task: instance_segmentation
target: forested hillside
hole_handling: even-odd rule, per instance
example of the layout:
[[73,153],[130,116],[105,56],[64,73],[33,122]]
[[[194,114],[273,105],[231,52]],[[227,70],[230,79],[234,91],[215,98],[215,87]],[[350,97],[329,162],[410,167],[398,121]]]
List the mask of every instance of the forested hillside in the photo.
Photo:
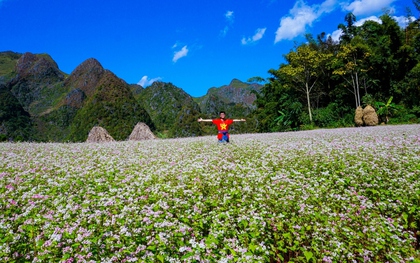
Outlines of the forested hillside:
[[281,64],[279,68],[269,70],[271,77],[265,80],[258,77],[252,79],[266,82],[256,102],[257,109],[254,115],[259,121],[258,130],[262,132],[307,129],[318,127],[333,127],[354,126],[354,110],[359,106],[372,105],[377,112],[381,123],[407,123],[420,122],[420,21],[411,15],[407,15],[407,26],[402,29],[388,12],[381,16],[379,22],[371,21],[364,22],[362,26],[355,26],[356,18],[352,13],[345,16],[345,23],[338,25],[343,33],[338,41],[334,41],[324,33],[314,36],[306,35],[307,42],[298,45],[289,53],[284,55],[286,63]]
[[[214,125],[203,125],[196,121],[201,116],[218,117],[217,111],[234,109],[234,112],[240,116],[247,116],[256,97],[249,90],[262,85],[242,82],[234,79],[230,85],[211,89],[211,93],[217,93],[219,98],[207,95],[200,98],[193,98],[183,90],[170,83],[156,82],[147,88],[134,84],[128,84],[110,71],[103,68],[99,61],[93,58],[84,61],[69,74],[60,71],[56,62],[47,54],[33,54],[29,52],[22,54],[11,52],[0,52],[0,141],[51,141],[56,142],[69,141],[74,142],[85,141],[90,130],[95,126],[104,127],[116,141],[126,140],[138,122],[145,122],[158,137],[165,138],[197,136],[214,133]],[[212,105],[211,110],[201,110],[195,99],[208,102]],[[241,125],[241,130],[232,128],[232,132],[245,132],[247,125]],[[216,100],[224,103],[212,103]]]

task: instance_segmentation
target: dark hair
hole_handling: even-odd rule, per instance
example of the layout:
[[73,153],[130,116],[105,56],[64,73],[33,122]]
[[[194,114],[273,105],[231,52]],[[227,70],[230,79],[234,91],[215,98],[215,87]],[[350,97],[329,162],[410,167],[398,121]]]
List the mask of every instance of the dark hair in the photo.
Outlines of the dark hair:
[[224,114],[226,114],[225,111],[221,111],[220,110],[219,115],[223,113]]

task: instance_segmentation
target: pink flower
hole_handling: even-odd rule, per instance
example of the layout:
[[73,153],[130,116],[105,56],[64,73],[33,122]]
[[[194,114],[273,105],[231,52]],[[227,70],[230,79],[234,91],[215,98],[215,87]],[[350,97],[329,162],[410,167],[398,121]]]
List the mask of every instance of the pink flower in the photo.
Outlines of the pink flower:
[[43,196],[39,194],[36,194],[32,196],[32,198],[36,199],[40,199],[49,198],[47,196]]

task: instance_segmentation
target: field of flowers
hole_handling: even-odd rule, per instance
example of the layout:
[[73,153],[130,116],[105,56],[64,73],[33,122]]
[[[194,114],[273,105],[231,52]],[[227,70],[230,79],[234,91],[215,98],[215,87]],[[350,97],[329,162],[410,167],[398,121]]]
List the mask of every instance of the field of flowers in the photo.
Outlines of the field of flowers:
[[0,262],[420,262],[420,125],[400,125],[281,133],[232,135],[231,144],[221,145],[216,142],[215,136],[135,142],[120,142],[100,144],[76,143],[0,143]]

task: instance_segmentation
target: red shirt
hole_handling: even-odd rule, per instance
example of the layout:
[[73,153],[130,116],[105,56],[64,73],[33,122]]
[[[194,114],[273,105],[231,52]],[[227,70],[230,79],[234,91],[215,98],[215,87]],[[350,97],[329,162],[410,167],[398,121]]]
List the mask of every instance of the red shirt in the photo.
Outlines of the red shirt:
[[219,130],[218,136],[217,136],[219,140],[222,139],[223,134],[219,132],[221,132],[228,132],[229,124],[230,126],[233,122],[233,120],[231,119],[224,119],[226,120],[220,119],[213,119],[212,122],[217,126],[218,132]]

